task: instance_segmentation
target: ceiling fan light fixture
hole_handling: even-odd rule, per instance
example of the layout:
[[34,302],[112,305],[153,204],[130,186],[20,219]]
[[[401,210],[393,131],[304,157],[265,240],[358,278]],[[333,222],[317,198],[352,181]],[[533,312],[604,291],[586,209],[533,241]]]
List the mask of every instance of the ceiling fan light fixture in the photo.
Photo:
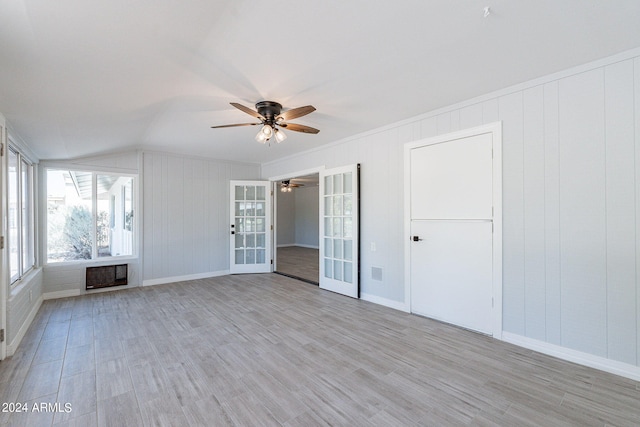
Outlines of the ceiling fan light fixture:
[[283,141],[287,138],[287,136],[282,130],[276,129],[274,131],[277,142],[279,143]]
[[258,132],[255,138],[257,142],[264,144],[265,144],[268,139],[262,131],[262,130]]
[[271,137],[273,136],[274,129],[270,125],[266,124],[262,127],[261,132],[263,133],[267,140]]

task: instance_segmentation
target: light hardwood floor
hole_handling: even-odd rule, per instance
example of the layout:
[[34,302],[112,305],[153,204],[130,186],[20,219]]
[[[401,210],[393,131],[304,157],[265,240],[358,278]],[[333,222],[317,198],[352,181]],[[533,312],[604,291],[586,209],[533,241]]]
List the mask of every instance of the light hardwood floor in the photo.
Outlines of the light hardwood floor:
[[276,267],[277,272],[301,278],[305,280],[313,282],[317,284],[319,280],[319,250],[317,249],[295,246],[277,247]]
[[71,403],[72,412],[0,413],[0,425],[149,426],[283,425],[288,426],[411,426],[415,425],[592,426],[640,424],[640,386],[637,382],[565,362],[464,330],[355,299],[340,296],[277,274],[230,276],[98,294],[45,302],[15,355],[0,363],[0,402],[55,403]]

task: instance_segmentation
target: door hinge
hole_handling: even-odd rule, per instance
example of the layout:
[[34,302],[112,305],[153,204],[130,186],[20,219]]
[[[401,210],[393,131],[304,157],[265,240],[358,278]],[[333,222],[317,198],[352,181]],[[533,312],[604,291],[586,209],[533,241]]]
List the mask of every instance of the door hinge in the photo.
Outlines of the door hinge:
[[4,236],[0,236],[0,250],[4,249]]
[[271,189],[270,195],[273,196],[274,195],[274,191],[272,190]]
[[273,264],[273,259],[272,260],[271,258],[270,263]]
[[[0,143],[0,157],[4,156],[4,143]],[[1,138],[1,134],[0,136]]]
[[271,225],[270,228],[270,230],[273,230],[273,225]]
[[4,342],[5,340],[5,331],[6,330],[2,329],[0,331],[0,342]]

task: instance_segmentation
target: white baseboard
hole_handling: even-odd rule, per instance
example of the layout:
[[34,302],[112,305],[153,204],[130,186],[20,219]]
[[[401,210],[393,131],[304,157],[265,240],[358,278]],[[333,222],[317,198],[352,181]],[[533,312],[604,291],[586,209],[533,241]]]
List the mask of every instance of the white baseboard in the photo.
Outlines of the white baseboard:
[[224,271],[219,271],[203,273],[181,276],[176,276],[163,278],[144,280],[143,279],[142,286],[151,286],[170,283],[208,278],[221,276],[230,274],[229,270],[222,270]]
[[38,298],[36,304],[32,308],[27,317],[18,331],[16,335],[12,341],[7,347],[7,358],[14,354],[25,335],[27,331],[31,325],[35,317],[43,302],[43,298],[42,296]]
[[410,311],[408,306],[403,302],[396,301],[388,299],[365,293],[361,293],[360,299],[377,304],[401,311],[409,313]]
[[303,248],[318,249],[319,251],[319,246],[317,245],[313,245],[299,244],[295,244],[292,246],[303,247]]
[[58,291],[43,293],[43,299],[46,300],[57,299],[62,298],[73,297],[81,295],[82,293],[80,289],[72,289],[68,290]]
[[310,245],[302,244],[293,243],[289,244],[279,244],[278,243],[277,248],[286,247],[300,247],[314,249],[319,249],[319,246],[315,245]]
[[631,379],[636,381],[640,381],[640,367],[594,355],[533,339],[507,332],[503,332],[502,337],[503,341],[542,353],[575,363],[593,368]]

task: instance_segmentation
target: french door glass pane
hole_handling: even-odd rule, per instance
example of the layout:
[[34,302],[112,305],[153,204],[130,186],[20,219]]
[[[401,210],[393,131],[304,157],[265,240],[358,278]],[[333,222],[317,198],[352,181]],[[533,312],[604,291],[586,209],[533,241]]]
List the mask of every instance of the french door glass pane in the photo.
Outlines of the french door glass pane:
[[352,260],[353,243],[352,240],[344,240],[344,257],[342,257],[346,260]]
[[352,269],[352,263],[350,262],[344,262],[344,280],[349,283],[352,283],[353,272]]
[[264,264],[265,262],[265,250],[263,249],[257,249],[256,252],[256,264]]
[[349,172],[344,174],[344,192],[345,194],[352,193],[352,174],[353,173]]
[[342,187],[342,175],[340,174],[335,174],[337,175],[333,175],[333,194],[340,194],[343,192]]
[[250,233],[246,235],[245,244],[246,248],[255,248],[255,234],[251,233]]
[[260,200],[262,201],[266,200],[266,188],[263,186],[260,186],[256,187],[256,200]]
[[342,218],[333,218],[333,237],[341,237],[342,227]]
[[332,257],[332,240],[329,238],[325,238],[324,241],[324,256],[327,257]]
[[324,195],[329,195],[333,194],[332,177],[331,175],[324,177],[325,185]]
[[334,279],[339,280],[343,280],[342,271],[342,261],[336,260],[334,260]]
[[246,252],[246,256],[245,260],[246,264],[254,264],[256,263],[255,254],[255,250],[253,249],[247,249]]
[[342,248],[343,250],[342,241],[343,240],[338,239],[334,239],[333,242],[333,258],[340,259],[344,258],[343,257]]
[[330,278],[332,278],[332,265],[333,261],[331,259],[327,258],[325,258],[324,262],[325,266],[324,271],[325,269],[325,277]]
[[255,188],[257,187],[253,186],[246,186],[245,197],[246,200],[255,200],[256,193]]
[[235,200],[240,201],[245,200],[245,195],[244,186],[235,186]]
[[266,237],[265,233],[257,233],[256,236],[256,247],[259,248],[265,248],[266,246]]
[[333,211],[332,215],[340,216],[343,215],[342,202],[342,196],[334,196],[333,199]]
[[244,250],[242,249],[237,249],[235,252],[235,264],[244,264]]

